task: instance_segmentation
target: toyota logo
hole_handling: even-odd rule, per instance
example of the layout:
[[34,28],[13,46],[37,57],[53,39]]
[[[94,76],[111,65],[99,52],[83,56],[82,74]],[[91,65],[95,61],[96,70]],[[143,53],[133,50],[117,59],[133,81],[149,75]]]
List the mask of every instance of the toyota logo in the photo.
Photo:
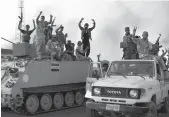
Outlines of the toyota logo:
[[121,94],[121,91],[119,91],[107,90],[107,93],[114,94]]

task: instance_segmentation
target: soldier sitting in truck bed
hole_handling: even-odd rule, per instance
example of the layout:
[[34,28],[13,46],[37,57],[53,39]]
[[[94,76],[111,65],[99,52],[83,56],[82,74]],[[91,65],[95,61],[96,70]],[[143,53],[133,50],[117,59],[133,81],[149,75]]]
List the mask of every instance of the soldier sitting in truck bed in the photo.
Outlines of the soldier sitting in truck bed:
[[160,56],[158,56],[159,50],[160,47],[162,47],[158,45],[160,44],[156,42],[157,43],[153,44],[151,49],[149,50],[148,55],[143,57],[142,59],[154,59],[154,58],[158,61],[159,61],[160,64],[163,70],[167,70],[164,60],[165,59],[163,59],[167,52],[167,49],[166,52],[165,52]]
[[149,51],[152,47],[152,43],[150,41],[149,43],[148,36],[148,32],[146,31],[144,31],[142,35],[143,36],[142,40],[141,38],[136,38],[135,34],[136,34],[137,27],[134,27],[133,32],[133,36],[132,34],[133,37],[132,38],[134,43],[137,44],[138,54],[139,52],[139,58],[143,58],[143,57],[148,55]]

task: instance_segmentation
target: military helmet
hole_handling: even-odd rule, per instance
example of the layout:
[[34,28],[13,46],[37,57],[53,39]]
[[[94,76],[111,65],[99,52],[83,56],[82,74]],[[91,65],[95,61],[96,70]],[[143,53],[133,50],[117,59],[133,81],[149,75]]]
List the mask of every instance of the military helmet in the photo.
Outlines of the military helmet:
[[109,65],[109,61],[105,60],[103,60],[102,62],[101,60],[101,65],[104,66],[105,65]]

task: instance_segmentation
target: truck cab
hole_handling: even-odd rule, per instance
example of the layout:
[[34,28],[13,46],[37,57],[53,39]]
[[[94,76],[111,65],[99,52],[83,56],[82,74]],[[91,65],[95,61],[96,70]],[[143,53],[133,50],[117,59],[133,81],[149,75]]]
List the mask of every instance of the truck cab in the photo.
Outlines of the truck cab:
[[[113,61],[110,65],[108,70],[104,78],[100,78],[96,80],[91,84],[86,93],[85,97],[86,97],[88,101],[86,103],[88,115],[91,117],[95,117],[99,115],[115,115],[122,114],[132,116],[147,117],[154,116],[152,117],[157,117],[157,111],[162,111],[169,114],[169,80],[165,80],[169,78],[169,76],[165,74],[169,72],[167,71],[163,71],[159,62],[155,60],[121,60],[119,61]],[[88,80],[89,81],[89,77]]]

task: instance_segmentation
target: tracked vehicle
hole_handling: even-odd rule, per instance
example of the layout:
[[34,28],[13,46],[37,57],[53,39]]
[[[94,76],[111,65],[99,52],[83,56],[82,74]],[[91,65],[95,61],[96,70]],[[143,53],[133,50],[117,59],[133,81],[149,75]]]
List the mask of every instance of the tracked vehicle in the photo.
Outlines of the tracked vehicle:
[[18,57],[14,61],[10,62],[3,63],[1,67],[1,109],[6,107],[11,109],[17,112],[23,112],[27,114],[35,114],[39,113],[46,112],[79,106],[82,106],[85,100],[84,98],[85,90],[85,86],[86,78],[88,74],[89,62],[87,61],[54,61],[49,58],[45,58],[42,60],[37,60],[33,59],[35,56],[35,50],[33,46],[34,45],[22,43],[13,44],[13,51],[14,57]]

